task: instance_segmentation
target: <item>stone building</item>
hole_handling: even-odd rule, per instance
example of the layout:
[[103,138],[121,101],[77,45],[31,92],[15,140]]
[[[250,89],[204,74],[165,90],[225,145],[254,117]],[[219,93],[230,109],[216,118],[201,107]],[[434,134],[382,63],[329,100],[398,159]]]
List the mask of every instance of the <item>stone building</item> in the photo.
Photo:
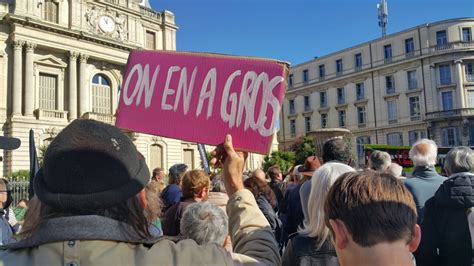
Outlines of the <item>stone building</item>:
[[463,18],[442,21],[421,25],[314,59],[292,67],[289,76],[289,85],[281,115],[281,129],[278,135],[279,146],[286,149],[299,137],[309,132],[323,128],[347,128],[353,133],[353,153],[362,159],[362,143],[378,144],[409,145],[423,137],[428,137],[434,140],[441,146],[474,145],[474,44],[473,40],[474,18]]
[[[2,135],[20,138],[22,142],[20,149],[3,153],[3,175],[22,169],[29,169],[28,134],[30,128],[35,130],[36,146],[47,145],[57,133],[72,120],[79,118],[89,118],[112,124],[115,122],[114,114],[118,101],[118,94],[122,80],[122,73],[131,49],[176,50],[176,27],[174,14],[168,11],[158,12],[150,8],[147,0],[11,0],[0,2],[0,121],[2,125]],[[150,169],[158,166],[168,169],[174,163],[183,162],[194,168],[199,168],[200,159],[196,144],[187,142],[132,132],[127,133],[147,160]],[[252,156],[253,160],[250,165],[258,166],[261,156]]]

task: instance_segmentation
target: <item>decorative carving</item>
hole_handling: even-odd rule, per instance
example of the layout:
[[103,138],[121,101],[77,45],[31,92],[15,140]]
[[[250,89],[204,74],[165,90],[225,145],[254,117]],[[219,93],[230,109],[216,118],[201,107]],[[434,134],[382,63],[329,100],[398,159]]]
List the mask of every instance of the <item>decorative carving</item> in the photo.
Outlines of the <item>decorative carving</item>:
[[34,43],[30,42],[26,42],[26,52],[33,52],[37,45]]
[[119,40],[123,41],[127,40],[128,35],[128,31],[125,29],[125,25],[126,19],[127,19],[125,15],[121,15],[118,13],[116,13],[115,21],[116,25],[116,34],[117,34],[116,38],[121,39]]
[[22,49],[22,47],[25,43],[25,41],[19,40],[15,40],[12,42],[13,44],[14,49]]
[[69,53],[68,53],[70,61],[76,61],[79,55],[79,53],[74,51],[69,51]]
[[[105,8],[100,7],[96,6],[91,6],[87,11],[85,15],[88,27],[91,32],[95,34],[99,34],[116,39],[122,41],[128,40],[128,30],[126,29],[127,21],[127,16],[111,9],[109,7]],[[108,21],[104,21],[105,25],[100,26],[101,19],[105,19]],[[110,27],[104,27],[111,23],[115,25],[110,25]]]
[[87,61],[89,57],[88,55],[84,54],[81,53],[80,56],[80,63],[87,63]]

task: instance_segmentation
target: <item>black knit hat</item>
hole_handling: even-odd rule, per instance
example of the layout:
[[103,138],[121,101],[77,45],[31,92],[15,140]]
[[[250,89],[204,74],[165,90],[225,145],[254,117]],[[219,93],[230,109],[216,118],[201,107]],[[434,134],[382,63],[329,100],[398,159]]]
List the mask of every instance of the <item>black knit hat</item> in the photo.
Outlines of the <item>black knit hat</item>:
[[44,165],[35,177],[34,186],[35,192],[40,201],[56,209],[65,210],[95,210],[109,207],[125,201],[138,193],[148,184],[150,177],[149,171],[143,158],[129,138],[122,133],[119,129],[113,126],[92,120],[77,119],[61,131],[49,145],[44,158]]

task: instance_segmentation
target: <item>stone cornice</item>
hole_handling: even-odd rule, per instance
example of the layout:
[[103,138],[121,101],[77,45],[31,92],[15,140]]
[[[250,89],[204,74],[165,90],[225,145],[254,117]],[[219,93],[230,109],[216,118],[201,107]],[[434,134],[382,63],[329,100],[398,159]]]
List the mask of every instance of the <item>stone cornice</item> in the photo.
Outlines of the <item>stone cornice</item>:
[[80,40],[88,41],[94,43],[127,51],[140,48],[139,46],[121,43],[116,40],[109,39],[100,37],[101,36],[95,36],[83,31],[71,30],[62,26],[55,24],[41,21],[36,19],[14,15],[9,13],[4,19],[11,25],[20,24],[26,27],[30,27],[60,34],[76,38]]

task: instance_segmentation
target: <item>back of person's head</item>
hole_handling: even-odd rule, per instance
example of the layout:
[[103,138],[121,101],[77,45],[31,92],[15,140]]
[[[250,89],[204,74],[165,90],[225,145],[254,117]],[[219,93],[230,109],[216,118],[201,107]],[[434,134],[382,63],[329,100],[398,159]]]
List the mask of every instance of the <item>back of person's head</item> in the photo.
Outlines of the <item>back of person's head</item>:
[[[338,178],[329,191],[324,206],[326,226],[330,227],[337,241],[337,234],[341,234],[341,227],[345,227],[355,243],[362,247],[371,247],[382,242],[391,243],[402,240],[408,244],[414,241],[419,241],[420,233],[419,228],[416,224],[417,220],[416,206],[411,194],[401,181],[386,173],[368,170],[345,173]],[[416,249],[419,242],[410,247]]]
[[302,180],[303,176],[299,171],[300,170],[298,170],[300,166],[303,166],[301,165],[296,165],[293,170],[292,174],[294,179],[294,182],[298,182]]
[[250,177],[256,177],[262,180],[262,181],[266,181],[266,175],[264,171],[261,169],[259,168],[255,170],[251,173]]
[[429,139],[421,139],[415,142],[409,152],[410,159],[412,160],[414,166],[421,166],[419,167],[428,166],[434,166],[436,163],[438,148],[435,142]]
[[309,236],[310,237],[318,237],[319,247],[325,242],[328,237],[330,232],[328,227],[326,226],[324,216],[324,200],[330,188],[339,176],[348,172],[354,171],[353,168],[345,164],[337,162],[329,162],[317,169],[311,180],[311,188],[308,200],[308,220],[301,232],[301,233]]
[[188,168],[188,166],[184,164],[175,164],[169,168],[169,174],[168,176],[169,180],[169,184],[174,184],[179,185],[181,184],[181,180]]
[[322,158],[324,163],[332,161],[336,161],[347,164],[350,164],[352,156],[350,147],[344,139],[339,137],[335,137],[328,140],[324,143],[323,148],[323,154]]
[[23,198],[24,199],[20,199],[18,202],[17,207],[24,208],[28,208],[28,200]]
[[459,146],[461,147],[456,147],[451,149],[445,157],[444,166],[445,169],[448,173],[450,175],[463,172],[467,172],[474,173],[474,152],[471,148],[463,146]]
[[58,134],[49,146],[45,154],[43,167],[37,173],[34,180],[34,191],[40,202],[41,210],[35,224],[29,225],[32,230],[44,220],[53,217],[84,215],[97,215],[107,217],[130,225],[138,235],[145,238],[150,236],[148,229],[148,221],[144,213],[144,203],[140,194],[145,193],[144,188],[150,181],[150,173],[143,157],[137,150],[132,141],[117,128],[107,124],[92,120],[77,119],[72,122]]
[[224,182],[219,178],[217,177],[212,180],[212,192],[217,192],[226,193],[226,190]]
[[272,181],[281,179],[282,172],[279,166],[277,165],[275,165],[268,168],[267,173],[268,176]]
[[383,171],[387,169],[387,168],[391,163],[391,155],[386,152],[375,150],[371,155],[369,158],[369,167],[374,170],[381,171]]
[[264,181],[256,177],[250,177],[244,181],[244,186],[253,194],[255,198],[258,198],[259,196],[263,196],[271,205],[274,209],[277,205],[277,202],[276,197],[273,191],[269,185]]
[[183,237],[187,239],[191,239],[201,245],[210,243],[214,243],[222,247],[228,234],[228,219],[226,213],[220,208],[215,205],[208,202],[197,202],[189,205],[184,212],[180,224],[180,231]]
[[192,170],[185,173],[182,179],[181,183],[183,198],[188,199],[196,198],[205,199],[209,191],[210,182],[210,178],[204,171],[200,170]]
[[391,175],[397,178],[401,178],[403,179],[405,177],[402,177],[403,167],[396,163],[392,163],[386,168],[385,172],[386,172]]

